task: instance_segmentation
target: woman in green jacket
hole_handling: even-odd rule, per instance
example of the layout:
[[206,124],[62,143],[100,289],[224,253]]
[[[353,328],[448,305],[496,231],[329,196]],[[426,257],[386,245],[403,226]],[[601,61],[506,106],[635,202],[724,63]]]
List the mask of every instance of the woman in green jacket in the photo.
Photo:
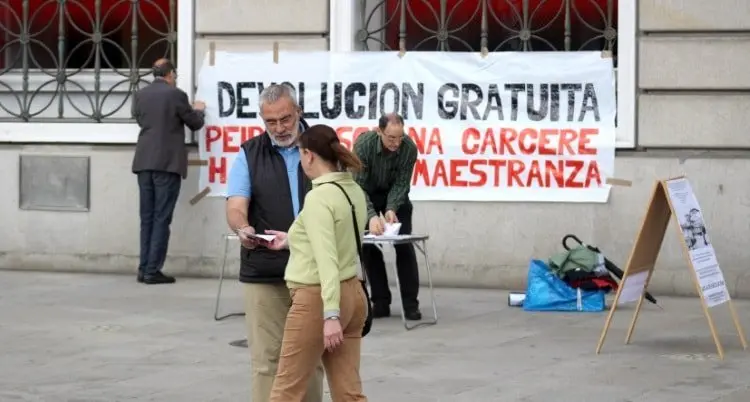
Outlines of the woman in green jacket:
[[[289,248],[290,256],[285,273],[285,279],[290,290],[292,301],[286,320],[278,370],[271,393],[271,402],[297,402],[303,400],[308,381],[318,363],[322,357],[333,402],[345,402],[365,401],[359,372],[362,332],[367,314],[367,300],[358,277],[359,263],[356,236],[363,236],[367,218],[366,196],[347,170],[358,171],[363,167],[361,161],[341,144],[334,129],[325,125],[316,125],[306,130],[299,138],[301,165],[305,173],[312,181],[313,188],[305,197],[303,208],[287,233],[268,231],[276,237],[268,247],[274,249]],[[358,222],[353,222],[352,205]]]

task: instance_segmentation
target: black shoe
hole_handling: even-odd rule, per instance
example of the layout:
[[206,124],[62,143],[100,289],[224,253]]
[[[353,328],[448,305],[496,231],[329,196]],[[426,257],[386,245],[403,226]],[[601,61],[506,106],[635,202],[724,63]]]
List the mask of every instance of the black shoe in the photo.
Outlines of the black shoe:
[[144,275],[143,279],[143,283],[148,284],[168,284],[175,283],[176,279],[173,277],[165,275],[160,272],[156,272],[158,273],[148,275]]
[[405,309],[404,314],[406,319],[412,321],[418,321],[422,319],[422,315],[418,308],[411,308],[409,309]]
[[372,310],[373,318],[380,318],[389,317],[390,315],[390,307],[387,305],[379,305],[375,304],[372,306]]
[[139,283],[143,283],[144,281],[144,275],[143,273],[139,271],[137,275],[137,282]]

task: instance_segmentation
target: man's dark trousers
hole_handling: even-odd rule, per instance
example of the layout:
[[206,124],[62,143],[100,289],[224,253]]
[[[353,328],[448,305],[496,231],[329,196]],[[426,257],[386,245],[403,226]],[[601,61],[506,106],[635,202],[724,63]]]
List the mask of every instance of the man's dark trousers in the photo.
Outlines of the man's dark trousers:
[[173,213],[179,194],[182,180],[181,176],[175,173],[147,170],[138,173],[138,181],[140,193],[140,218],[141,222],[140,239],[140,256],[139,273],[146,276],[153,275],[161,271],[166,258],[170,234],[170,225],[173,217]]
[[[407,311],[418,308],[419,274],[416,253],[412,244],[395,245],[397,273],[400,285],[403,308]],[[371,289],[371,299],[374,305],[386,307],[392,303],[392,297],[389,287],[385,264],[382,252],[375,245],[363,245],[363,261]],[[413,206],[408,199],[395,213],[401,225],[399,234],[412,234],[412,218]],[[368,194],[376,211],[385,214],[387,194],[373,196]]]

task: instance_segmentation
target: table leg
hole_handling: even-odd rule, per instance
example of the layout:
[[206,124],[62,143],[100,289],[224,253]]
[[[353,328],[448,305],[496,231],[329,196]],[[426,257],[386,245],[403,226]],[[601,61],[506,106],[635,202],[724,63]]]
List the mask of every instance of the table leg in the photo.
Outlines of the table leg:
[[229,237],[225,236],[224,239],[224,247],[223,258],[219,274],[218,286],[215,304],[215,308],[214,317],[215,321],[219,321],[232,316],[243,316],[246,314],[244,312],[240,313],[232,313],[221,316],[218,315],[222,288],[227,259],[228,247],[230,241]]
[[426,271],[428,278],[428,284],[430,292],[431,302],[433,310],[433,324],[437,324],[438,320],[438,316],[436,303],[436,299],[434,291],[434,287],[431,272],[431,268],[428,254],[427,249],[426,240],[422,240],[422,247],[420,250],[422,253],[425,260]]
[[431,273],[431,269],[427,251],[426,240],[422,240],[421,242],[415,242],[414,245],[417,250],[423,255],[425,261],[425,265],[428,278],[428,286],[429,288],[433,314],[432,320],[426,321],[422,321],[414,325],[409,326],[404,319],[404,327],[408,330],[423,326],[429,326],[437,324],[438,318],[436,303],[436,299],[434,293],[434,288]]
[[[401,300],[401,287],[398,273],[398,269],[395,258],[392,265],[393,267],[393,273],[397,287],[398,294],[401,301],[401,307],[400,307],[402,322],[404,326],[407,330],[412,329],[408,326],[405,314],[405,310],[403,306],[403,300]],[[377,247],[378,246],[383,254],[384,256],[384,247],[378,243]]]

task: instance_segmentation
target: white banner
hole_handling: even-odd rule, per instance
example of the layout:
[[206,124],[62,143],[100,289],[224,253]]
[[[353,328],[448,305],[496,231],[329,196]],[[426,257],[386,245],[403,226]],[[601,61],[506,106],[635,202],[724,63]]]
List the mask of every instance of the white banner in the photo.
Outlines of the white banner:
[[438,52],[408,52],[401,59],[396,52],[280,52],[276,64],[272,52],[234,53],[216,52],[214,66],[209,66],[207,57],[200,72],[197,98],[207,103],[206,127],[200,133],[200,156],[209,163],[200,169],[200,188],[210,187],[212,197],[225,195],[227,175],[242,142],[264,132],[264,124],[258,113],[258,97],[263,87],[273,83],[287,82],[295,87],[308,124],[328,124],[336,129],[345,145],[350,146],[358,135],[376,127],[378,118],[384,113],[399,112],[406,120],[406,131],[417,144],[420,154],[414,170],[410,198],[414,200],[607,202],[609,187],[604,181],[614,173],[616,99],[612,60],[601,56],[601,52],[493,52],[483,58],[479,53]]

